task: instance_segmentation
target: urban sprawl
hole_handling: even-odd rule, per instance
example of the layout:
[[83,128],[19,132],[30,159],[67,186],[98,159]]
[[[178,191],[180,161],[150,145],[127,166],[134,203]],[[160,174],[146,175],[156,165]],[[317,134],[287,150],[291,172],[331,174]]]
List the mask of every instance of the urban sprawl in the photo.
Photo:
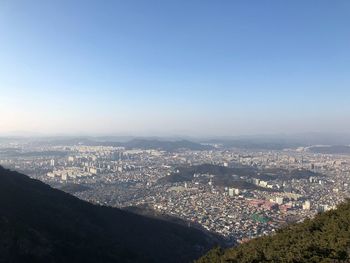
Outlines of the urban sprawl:
[[[270,234],[289,222],[299,222],[316,214],[334,208],[350,195],[350,156],[344,155],[317,154],[310,152],[307,147],[279,150],[248,150],[233,148],[224,148],[220,145],[214,145],[212,150],[193,151],[184,149],[173,151],[164,151],[156,149],[127,149],[123,147],[101,146],[36,144],[28,142],[7,142],[0,144],[0,164],[10,169],[17,170],[60,189],[67,191],[82,199],[96,204],[112,206],[121,208],[134,206],[151,208],[156,213],[182,219],[190,225],[199,227],[218,234],[226,238],[228,242],[242,242],[258,236]],[[214,178],[221,175],[206,173],[194,173],[189,180],[173,182],[164,179],[179,172],[180,167],[189,167],[204,164],[209,164],[226,168],[251,167],[262,173],[239,175],[233,173],[232,177],[257,187],[247,187],[243,184],[236,187],[222,184],[216,185]],[[308,171],[307,176],[293,177],[279,176],[280,169],[284,171]],[[269,178],[265,177],[270,173],[276,173]]]

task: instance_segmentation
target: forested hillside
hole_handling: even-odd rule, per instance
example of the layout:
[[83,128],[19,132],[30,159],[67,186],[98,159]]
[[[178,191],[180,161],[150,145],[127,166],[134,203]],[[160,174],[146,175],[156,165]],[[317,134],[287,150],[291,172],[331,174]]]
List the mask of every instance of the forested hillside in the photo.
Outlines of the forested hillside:
[[255,262],[312,262],[316,263],[323,262],[350,262],[350,200],[340,205],[337,209],[318,215],[312,220],[306,220],[302,223],[291,225],[278,231],[275,235],[258,238],[230,249],[224,250],[217,248],[212,250],[197,261],[197,263],[222,262],[242,263]]

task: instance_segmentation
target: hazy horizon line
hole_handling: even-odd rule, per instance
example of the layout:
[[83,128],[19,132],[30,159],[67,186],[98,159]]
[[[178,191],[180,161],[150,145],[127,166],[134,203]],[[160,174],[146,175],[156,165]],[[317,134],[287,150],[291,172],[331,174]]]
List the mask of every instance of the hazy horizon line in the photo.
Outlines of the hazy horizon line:
[[254,137],[266,137],[285,136],[285,137],[317,135],[322,136],[333,136],[337,135],[346,136],[350,136],[350,132],[322,132],[318,131],[298,132],[293,132],[289,133],[285,132],[247,133],[242,133],[227,135],[229,134],[211,134],[205,135],[183,134],[168,134],[164,133],[146,134],[138,133],[140,134],[126,133],[50,133],[28,132],[23,131],[19,132],[15,131],[16,132],[10,132],[0,133],[0,137],[4,137],[33,138],[38,138],[69,137],[77,138],[78,137],[89,137],[93,138],[106,137],[119,137],[142,138],[225,138]]

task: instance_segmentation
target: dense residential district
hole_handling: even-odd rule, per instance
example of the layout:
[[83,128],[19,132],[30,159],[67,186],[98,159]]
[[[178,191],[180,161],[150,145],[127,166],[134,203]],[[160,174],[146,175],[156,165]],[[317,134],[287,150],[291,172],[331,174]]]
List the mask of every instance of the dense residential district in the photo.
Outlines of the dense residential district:
[[29,141],[1,142],[0,155],[0,164],[5,167],[22,172],[62,190],[69,192],[82,199],[97,204],[119,207],[136,207],[152,209],[155,213],[183,219],[187,224],[208,230],[226,237],[228,243],[243,242],[255,237],[272,233],[287,223],[301,221],[318,213],[334,208],[350,195],[350,155],[323,154],[310,152],[308,147],[303,147],[279,150],[248,150],[233,148],[225,148],[220,145],[211,145],[211,149],[199,150],[178,149],[174,151],[106,146],[77,144],[73,145],[55,145],[51,143],[34,143]]

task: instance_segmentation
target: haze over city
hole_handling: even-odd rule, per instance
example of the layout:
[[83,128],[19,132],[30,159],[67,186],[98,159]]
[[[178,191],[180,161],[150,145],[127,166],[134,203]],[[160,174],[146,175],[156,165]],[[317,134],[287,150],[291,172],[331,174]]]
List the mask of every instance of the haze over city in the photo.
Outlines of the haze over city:
[[296,262],[301,263],[350,262],[350,0],[180,0],[176,1],[154,0],[0,0],[0,262],[27,263],[102,263],[215,263],[224,262],[247,263]]
[[163,135],[214,136],[252,134],[298,133],[308,132],[337,133],[348,132],[350,128],[349,79],[350,57],[350,2],[344,1],[270,1],[268,5],[262,1],[223,1],[219,4],[209,1],[106,1],[102,6],[95,1],[13,1],[5,0],[0,2],[0,117],[0,134],[5,135],[75,135],[79,134],[104,135]]

